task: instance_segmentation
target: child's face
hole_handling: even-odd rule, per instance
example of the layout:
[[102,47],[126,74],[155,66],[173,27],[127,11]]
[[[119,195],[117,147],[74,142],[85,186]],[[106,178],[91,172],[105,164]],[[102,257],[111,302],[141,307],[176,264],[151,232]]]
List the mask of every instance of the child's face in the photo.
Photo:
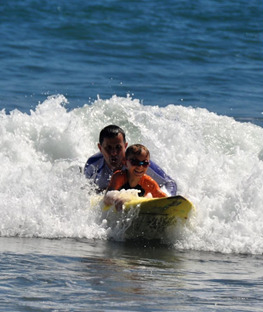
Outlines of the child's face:
[[141,178],[146,172],[148,168],[150,158],[148,154],[147,156],[145,151],[142,151],[140,155],[130,155],[126,161],[126,166],[129,172],[129,174],[135,177]]

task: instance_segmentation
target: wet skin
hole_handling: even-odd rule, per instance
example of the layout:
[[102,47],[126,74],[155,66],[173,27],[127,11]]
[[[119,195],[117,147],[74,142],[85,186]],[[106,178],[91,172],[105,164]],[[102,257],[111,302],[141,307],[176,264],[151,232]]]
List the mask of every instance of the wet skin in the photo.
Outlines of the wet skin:
[[126,162],[126,166],[128,170],[128,180],[131,187],[135,187],[139,182],[141,178],[146,172],[148,168],[141,165],[135,165],[134,167],[130,161],[130,159],[135,159],[143,162],[144,161],[150,162],[149,161],[150,156],[145,154],[147,153],[144,151],[142,151],[140,155],[132,156],[130,156],[128,160]]
[[121,169],[124,163],[125,155],[125,151],[127,147],[128,142],[124,143],[123,136],[120,132],[116,137],[112,138],[104,138],[102,144],[98,143],[98,147],[101,153],[102,153],[108,167],[113,171],[115,171]]

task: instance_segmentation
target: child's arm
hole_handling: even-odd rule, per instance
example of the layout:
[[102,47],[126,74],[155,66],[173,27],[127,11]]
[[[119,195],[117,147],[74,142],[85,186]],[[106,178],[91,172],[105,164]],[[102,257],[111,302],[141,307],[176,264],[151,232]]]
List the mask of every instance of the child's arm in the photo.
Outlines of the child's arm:
[[157,198],[167,197],[167,194],[162,191],[156,181],[151,178],[152,177],[146,176],[145,178],[147,185],[147,191],[145,196],[150,196],[147,194],[151,193],[152,197]]
[[[106,191],[106,193],[104,197],[104,204],[108,206],[111,205],[115,205],[116,210],[118,211],[122,210],[122,207],[125,201],[124,199],[120,198],[119,191],[116,189],[118,189],[118,185],[117,181],[118,177],[122,174],[120,172],[116,172],[112,177],[110,181],[109,185]],[[112,191],[109,193],[107,192]],[[116,192],[111,192],[114,191]]]
[[153,197],[158,198],[167,197],[167,194],[165,193],[158,187],[160,189],[156,189],[154,192]]
[[117,211],[121,211],[124,203],[130,200],[127,198],[123,198],[121,195],[120,191],[109,191],[109,192],[105,194],[104,199],[104,204],[108,206],[113,205],[114,205]]

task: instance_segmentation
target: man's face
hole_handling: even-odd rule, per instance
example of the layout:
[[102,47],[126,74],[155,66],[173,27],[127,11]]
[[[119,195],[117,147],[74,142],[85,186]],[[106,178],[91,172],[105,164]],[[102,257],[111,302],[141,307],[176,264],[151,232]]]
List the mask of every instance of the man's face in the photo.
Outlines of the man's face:
[[104,158],[109,168],[114,171],[122,168],[123,164],[124,164],[125,152],[128,143],[124,143],[123,138],[123,136],[120,132],[116,137],[112,138],[104,138],[102,145],[98,143],[98,147]]

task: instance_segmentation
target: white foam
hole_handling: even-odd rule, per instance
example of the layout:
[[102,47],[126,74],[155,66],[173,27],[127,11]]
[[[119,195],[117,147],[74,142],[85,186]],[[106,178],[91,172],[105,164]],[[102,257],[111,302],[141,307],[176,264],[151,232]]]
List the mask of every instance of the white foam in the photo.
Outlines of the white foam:
[[1,217],[0,235],[5,236],[74,237],[107,238],[107,229],[98,222],[100,209],[93,209],[91,203],[93,188],[79,171],[79,167],[83,167],[88,156],[96,152],[99,130],[109,124],[117,124],[125,129],[128,143],[143,143],[150,149],[151,157],[168,173],[177,181],[179,193],[187,197],[195,204],[197,211],[196,217],[192,219],[192,228],[184,230],[183,239],[176,242],[176,247],[225,252],[252,253],[263,253],[262,233],[263,169],[262,145],[263,129],[250,123],[241,123],[225,116],[219,116],[204,109],[170,105],[164,108],[141,105],[138,99],[115,97],[105,100],[99,99],[92,104],[68,111],[66,107],[67,100],[64,96],[58,95],[47,99],[28,114],[15,110],[8,115],[3,110],[0,114],[0,156],[1,166],[0,185]]

